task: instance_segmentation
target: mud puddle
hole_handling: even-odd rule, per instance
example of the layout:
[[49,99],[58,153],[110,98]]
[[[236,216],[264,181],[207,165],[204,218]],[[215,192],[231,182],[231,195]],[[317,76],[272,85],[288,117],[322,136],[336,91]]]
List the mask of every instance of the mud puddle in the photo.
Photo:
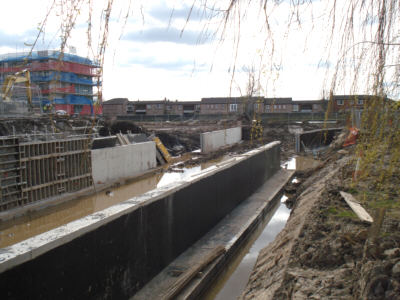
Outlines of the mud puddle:
[[252,236],[246,244],[237,255],[233,262],[228,267],[220,277],[215,284],[207,293],[203,298],[207,300],[226,300],[237,299],[242,293],[246,286],[253,268],[257,260],[260,251],[273,241],[276,235],[283,229],[290,214],[290,211],[283,202],[288,198],[284,196],[274,207],[264,221],[252,235]]
[[6,247],[63,225],[91,214],[100,211],[118,203],[125,201],[167,184],[187,178],[228,158],[229,157],[224,157],[193,167],[189,166],[182,168],[169,170],[163,173],[152,174],[145,178],[132,181],[127,184],[114,188],[107,189],[90,196],[86,196],[75,199],[53,206],[44,208],[0,223],[0,248]]

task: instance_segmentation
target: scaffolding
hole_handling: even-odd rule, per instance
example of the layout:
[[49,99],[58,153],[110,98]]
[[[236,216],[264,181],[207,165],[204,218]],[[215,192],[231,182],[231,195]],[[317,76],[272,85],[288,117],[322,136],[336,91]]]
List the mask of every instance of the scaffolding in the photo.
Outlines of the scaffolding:
[[[6,76],[24,70],[29,70],[31,75],[31,82],[38,84],[45,99],[38,101],[38,97],[34,97],[39,111],[43,112],[43,105],[50,104],[58,105],[58,110],[66,110],[69,114],[78,112],[85,114],[101,113],[101,108],[96,107],[95,110],[93,105],[96,95],[101,95],[101,87],[102,83],[100,80],[101,70],[98,62],[76,55],[64,53],[52,50],[47,50],[43,51],[37,51],[30,53],[15,53],[0,55],[0,83],[5,80]],[[26,115],[27,111],[16,103],[10,104],[0,104],[0,109],[5,114],[8,112],[22,112]],[[72,105],[79,105],[76,108]]]
[[77,74],[69,72],[65,72],[49,71],[48,74],[44,75],[35,72],[31,74],[31,80],[34,82],[48,82],[52,81],[63,82],[74,84],[79,84],[93,86],[97,85],[97,83],[92,81],[91,77],[90,79],[83,78],[78,76]]
[[76,55],[66,53],[62,53],[56,50],[43,50],[45,51],[24,52],[16,53],[12,53],[0,55],[0,62],[11,62],[32,61],[37,60],[42,61],[49,60],[49,59],[62,61],[67,62],[72,62],[91,66],[96,67],[100,67],[99,61],[95,61]]

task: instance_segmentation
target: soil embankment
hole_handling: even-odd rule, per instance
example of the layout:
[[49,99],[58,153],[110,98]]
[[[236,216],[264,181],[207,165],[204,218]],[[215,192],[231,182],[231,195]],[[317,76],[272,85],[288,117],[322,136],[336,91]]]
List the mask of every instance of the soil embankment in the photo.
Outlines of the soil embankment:
[[400,299],[400,224],[394,214],[387,214],[378,235],[373,236],[371,228],[376,226],[360,221],[343,200],[339,191],[354,192],[349,184],[349,170],[354,170],[354,165],[348,155],[335,153],[326,163],[312,174],[305,174],[308,178],[297,190],[298,196],[286,226],[273,242],[262,250],[241,299]]

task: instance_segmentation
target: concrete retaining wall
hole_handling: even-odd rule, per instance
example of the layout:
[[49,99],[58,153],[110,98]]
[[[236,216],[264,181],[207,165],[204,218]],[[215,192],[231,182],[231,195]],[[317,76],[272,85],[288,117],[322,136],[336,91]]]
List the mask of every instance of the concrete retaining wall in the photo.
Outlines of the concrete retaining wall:
[[155,142],[149,142],[139,143],[115,147],[92,150],[91,154],[93,175],[94,183],[98,185],[117,180],[135,176],[149,169],[156,167],[156,151]]
[[227,214],[248,197],[280,168],[280,151],[279,142],[274,142],[208,169],[184,181],[176,182],[134,198],[7,248],[1,249],[0,256],[0,291],[9,299],[127,299],[134,294],[175,258],[210,230]]
[[295,135],[295,149],[296,153],[309,151],[316,148],[329,145],[333,140],[335,135],[344,128],[328,128],[326,129],[318,129],[310,131],[299,133]]
[[204,153],[208,153],[216,150],[225,146],[231,145],[239,142],[242,138],[242,131],[241,127],[237,127],[228,129],[202,133],[200,134],[201,152]]

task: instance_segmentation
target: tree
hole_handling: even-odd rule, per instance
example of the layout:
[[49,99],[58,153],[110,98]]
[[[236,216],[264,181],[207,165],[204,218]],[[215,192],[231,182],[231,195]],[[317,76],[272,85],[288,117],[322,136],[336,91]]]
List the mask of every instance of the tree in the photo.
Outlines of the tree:
[[[397,100],[399,95],[400,57],[400,14],[400,0],[341,0],[329,1],[295,0],[254,1],[248,0],[194,0],[186,20],[190,22],[192,13],[195,8],[203,10],[205,28],[219,38],[220,43],[231,42],[233,51],[232,83],[234,78],[240,48],[248,43],[242,42],[249,33],[256,35],[258,41],[254,43],[254,55],[259,58],[251,72],[247,94],[251,95],[254,91],[254,87],[261,88],[268,94],[274,89],[274,84],[286,66],[284,62],[291,59],[287,54],[293,39],[300,45],[296,51],[300,53],[303,46],[303,52],[298,60],[307,60],[310,54],[318,59],[317,67],[326,69],[324,85],[319,88],[329,91],[331,95],[341,91],[351,94],[363,93],[376,96],[372,100],[367,102],[365,106],[357,155],[360,160],[364,176],[374,174],[378,185],[384,195],[388,193],[387,189],[393,175],[399,172],[400,164],[399,102],[386,101],[386,95]],[[77,18],[83,10],[87,12],[87,34],[88,48],[92,49],[93,11],[94,0],[54,0],[50,10],[56,10],[61,18],[61,51],[64,51]],[[117,0],[107,0],[102,8],[98,30],[100,38],[94,55],[102,66],[107,47],[110,15]],[[126,6],[124,22],[129,18],[131,1]],[[38,37],[45,29],[48,12],[41,25]]]

